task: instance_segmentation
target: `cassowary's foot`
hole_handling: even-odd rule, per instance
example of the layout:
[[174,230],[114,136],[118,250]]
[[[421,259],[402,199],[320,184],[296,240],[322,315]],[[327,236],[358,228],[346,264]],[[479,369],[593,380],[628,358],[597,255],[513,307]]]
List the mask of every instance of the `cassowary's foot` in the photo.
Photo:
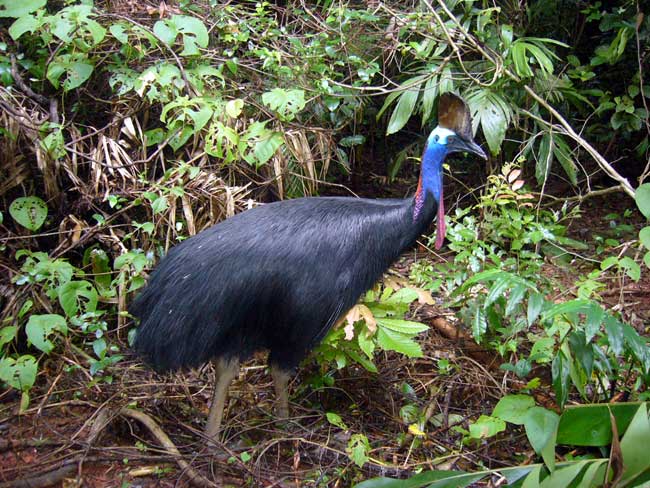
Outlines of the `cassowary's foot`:
[[216,379],[211,407],[205,429],[205,435],[216,442],[218,439],[218,435],[222,420],[224,407],[229,385],[239,372],[239,361],[235,359],[226,360],[222,359],[218,359],[214,361]]
[[288,400],[288,384],[291,377],[291,372],[283,370],[276,365],[271,365],[271,372],[274,384],[277,405],[276,408],[276,415],[281,420],[285,420],[289,417]]

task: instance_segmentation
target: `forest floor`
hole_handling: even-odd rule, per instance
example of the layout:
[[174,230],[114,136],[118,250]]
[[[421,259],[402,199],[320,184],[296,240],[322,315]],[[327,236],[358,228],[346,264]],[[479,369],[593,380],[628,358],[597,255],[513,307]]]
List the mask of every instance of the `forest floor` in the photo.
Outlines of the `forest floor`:
[[[376,360],[378,375],[352,365],[334,373],[334,386],[323,386],[322,375],[314,361],[307,361],[291,384],[291,419],[281,423],[273,417],[274,392],[263,354],[246,363],[231,387],[221,445],[208,447],[201,433],[211,396],[212,368],[164,376],[155,374],[134,357],[128,356],[112,370],[112,383],[97,383],[76,365],[84,360],[74,348],[47,360],[42,379],[32,391],[30,409],[18,415],[20,395],[10,390],[0,394],[0,486],[173,487],[188,484],[187,470],[181,469],[174,456],[144,424],[123,412],[136,409],[146,413],[164,435],[168,436],[192,469],[221,486],[282,487],[344,487],[374,476],[407,477],[425,468],[474,470],[529,463],[536,457],[521,428],[516,427],[480,443],[461,444],[463,435],[455,428],[490,412],[501,396],[521,390],[526,382],[498,368],[501,360],[495,353],[479,350],[475,344],[442,334],[440,330],[457,330],[461,336],[464,328],[439,297],[437,303],[412,310],[413,318],[433,326],[419,338],[425,356],[413,360],[394,353],[382,353]],[[644,272],[639,283],[612,283],[603,296],[608,305],[621,311],[627,321],[638,328],[650,322],[650,277]],[[609,225],[602,216],[617,209],[603,208],[604,201],[589,205],[572,230],[578,238],[586,227],[591,232],[608,232]],[[360,469],[349,458],[346,448],[353,433],[362,433],[370,440],[370,460]],[[412,404],[430,420],[425,435],[410,434],[399,410]],[[547,369],[532,373],[543,381],[534,394],[537,404],[556,409]],[[547,264],[544,269],[560,282],[565,275],[567,285],[574,283],[574,271]],[[391,271],[407,277],[415,252],[404,257]],[[327,412],[339,415],[347,430],[328,422]],[[438,360],[446,359],[451,366],[445,374],[439,374]],[[450,256],[435,257],[427,254],[425,259],[444,259]],[[125,337],[121,337],[123,350],[128,350]],[[32,484],[20,483],[29,478]]]

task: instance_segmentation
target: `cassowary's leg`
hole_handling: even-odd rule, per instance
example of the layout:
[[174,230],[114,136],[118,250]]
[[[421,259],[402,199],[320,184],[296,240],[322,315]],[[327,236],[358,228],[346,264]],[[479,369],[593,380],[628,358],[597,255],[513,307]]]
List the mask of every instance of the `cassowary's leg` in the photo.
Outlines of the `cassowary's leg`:
[[239,369],[239,361],[235,357],[228,360],[222,359],[214,360],[216,379],[211,407],[205,429],[205,435],[216,440],[220,427],[222,419],[225,402],[227,395],[229,386],[233,379],[238,375]]
[[291,373],[272,363],[271,368],[271,373],[274,383],[276,398],[277,403],[278,401],[277,414],[279,418],[288,418],[289,414],[288,407],[288,383],[291,377]]

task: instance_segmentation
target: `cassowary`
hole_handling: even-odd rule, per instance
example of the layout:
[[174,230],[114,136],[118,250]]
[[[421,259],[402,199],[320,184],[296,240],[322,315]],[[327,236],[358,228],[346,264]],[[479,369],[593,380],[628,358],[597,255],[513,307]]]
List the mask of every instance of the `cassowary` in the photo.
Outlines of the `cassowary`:
[[382,275],[386,270],[427,228],[437,214],[437,249],[442,245],[445,231],[442,181],[443,163],[448,153],[466,151],[486,158],[485,152],[473,141],[470,114],[463,100],[449,92],[439,99],[439,124],[429,136],[422,158],[420,178],[415,197],[407,199],[362,199],[346,197],[311,197],[271,203],[243,212],[205,230],[174,247],[155,269],[145,289],[132,304],[130,311],[140,322],[134,346],[158,372],[198,366],[210,360],[214,361],[217,378],[205,433],[215,439],[220,427],[228,386],[239,371],[239,363],[259,350],[268,350],[280,417],[288,417],[288,379],[299,363],[330,329]]

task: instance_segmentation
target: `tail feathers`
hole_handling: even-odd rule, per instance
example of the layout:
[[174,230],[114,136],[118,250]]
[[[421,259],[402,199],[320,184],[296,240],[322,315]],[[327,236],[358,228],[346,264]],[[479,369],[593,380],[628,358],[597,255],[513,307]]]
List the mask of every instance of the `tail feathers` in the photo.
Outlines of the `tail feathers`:
[[141,319],[135,338],[134,349],[157,371],[164,372],[196,367],[211,359],[213,354],[212,347],[216,338],[203,336],[216,330],[212,327],[205,327],[205,323],[197,323],[203,319],[195,315],[189,317],[177,312],[170,315],[170,308],[162,306],[159,302],[152,305],[148,301],[146,294],[142,294],[129,308],[130,313]]

